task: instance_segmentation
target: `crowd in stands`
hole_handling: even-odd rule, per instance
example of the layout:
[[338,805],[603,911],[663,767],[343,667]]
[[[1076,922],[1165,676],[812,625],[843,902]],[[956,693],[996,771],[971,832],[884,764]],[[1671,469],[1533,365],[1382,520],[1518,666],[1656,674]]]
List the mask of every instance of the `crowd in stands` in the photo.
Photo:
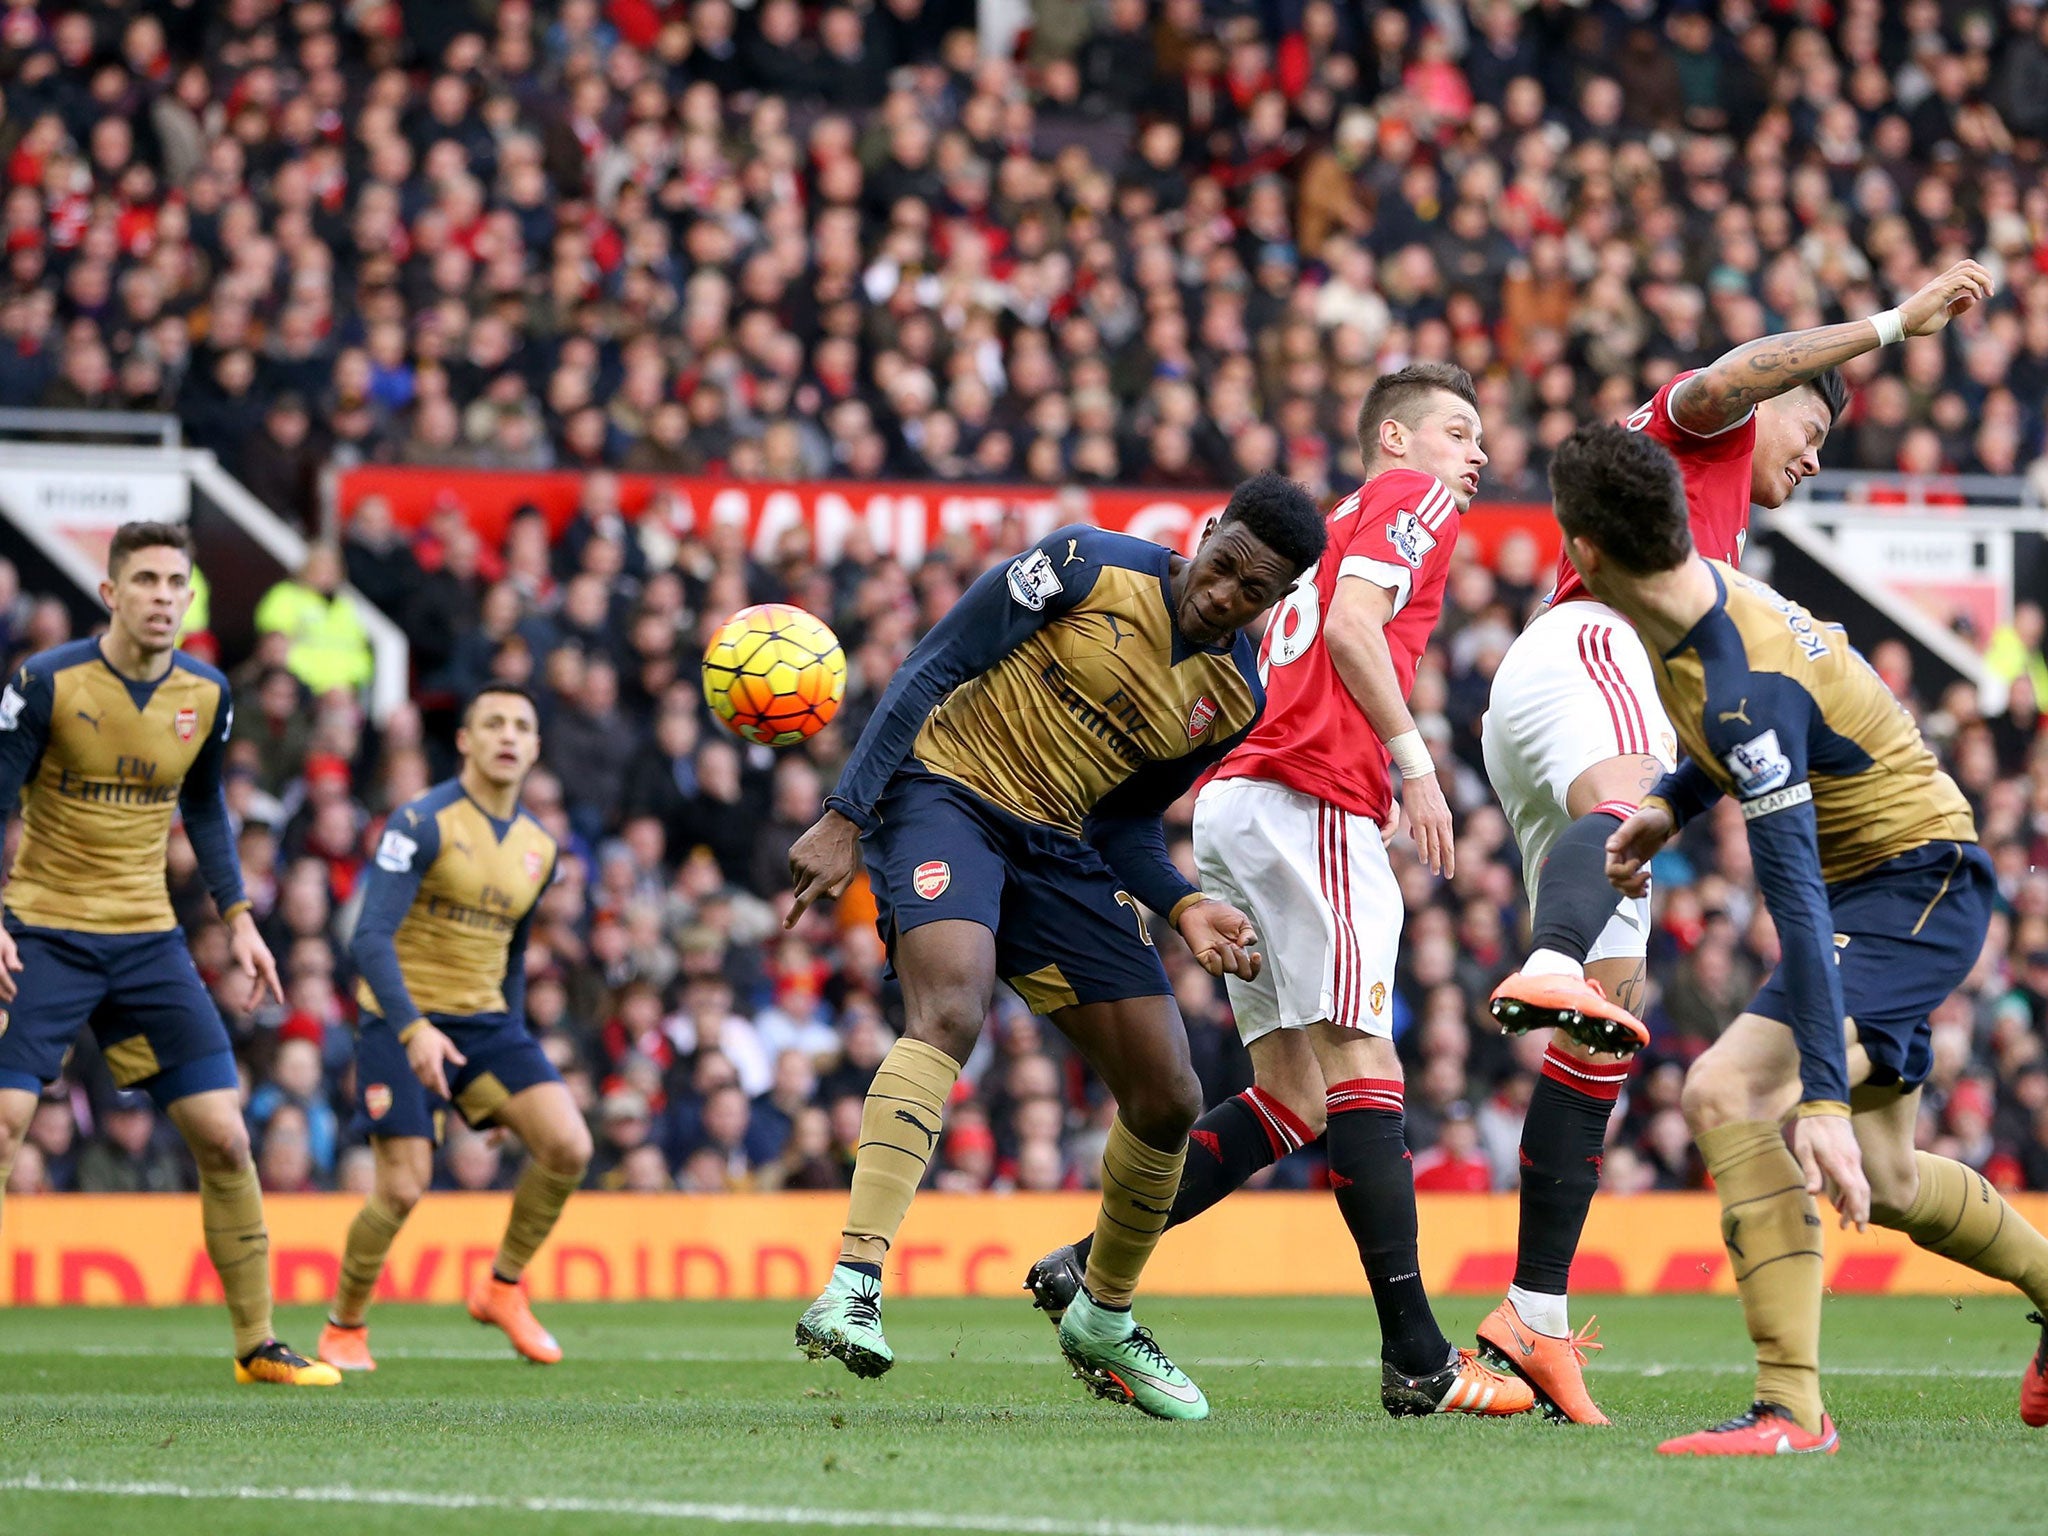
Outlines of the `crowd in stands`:
[[[1021,531],[902,567],[855,539],[822,568],[798,539],[759,559],[727,530],[681,537],[622,518],[614,472],[1216,486],[1269,466],[1335,493],[1359,471],[1350,418],[1373,375],[1415,358],[1454,358],[1480,380],[1492,497],[1540,498],[1547,452],[1580,418],[1625,415],[1673,373],[1757,335],[1880,310],[1961,255],[1990,264],[2000,297],[1945,331],[1853,366],[1854,407],[1828,440],[1829,467],[2020,474],[2042,451],[2048,380],[2048,11],[1899,4],[1664,3],[1039,0],[1015,57],[983,58],[961,0],[446,3],[227,0],[218,6],[98,3],[0,9],[0,404],[171,410],[279,514],[312,527],[321,465],[369,461],[581,470],[582,507],[558,539],[537,512],[486,546],[453,503],[411,534],[373,497],[257,614],[265,636],[238,663],[229,795],[250,890],[287,980],[287,1005],[250,1010],[182,840],[172,846],[177,906],[242,1052],[266,1188],[366,1188],[369,1157],[354,1119],[347,931],[383,817],[449,771],[452,707],[487,678],[529,682],[543,698],[545,749],[526,802],[572,853],[533,933],[529,1011],[597,1131],[597,1188],[839,1188],[899,1003],[861,890],[783,933],[787,853],[908,646]],[[1477,730],[1493,668],[1549,580],[1532,545],[1511,539],[1491,566],[1462,560],[1414,697],[1459,818],[1458,878],[1437,883],[1393,845],[1410,912],[1395,1003],[1420,1186],[1509,1189],[1538,1046],[1503,1041],[1483,1001],[1523,952],[1527,914],[1512,840],[1480,772]],[[1896,643],[1872,654],[1973,799],[2006,896],[1977,974],[1940,1013],[1922,1137],[2009,1187],[2048,1189],[2048,750],[2034,682],[1988,720],[1966,686],[1923,697]],[[1708,817],[1661,860],[1648,1051],[1617,1116],[1603,1178],[1618,1193],[1701,1182],[1676,1099],[1682,1065],[1737,1014],[1775,956],[1740,826]],[[1093,1177],[1110,1106],[1054,1030],[1004,993],[952,1109],[933,1178],[951,1189],[1080,1187]],[[744,603],[783,597],[831,619],[852,663],[847,705],[823,736],[779,757],[722,733],[693,687],[707,628]],[[87,1039],[33,1122],[9,1188],[157,1189],[191,1181],[174,1137],[140,1096],[115,1094]],[[1196,1064],[1212,1102],[1250,1082],[1222,993],[1162,932]],[[410,637],[417,699],[379,723],[364,714],[368,648],[335,593],[343,574]],[[69,638],[72,615],[0,570],[0,646],[10,658]],[[458,1128],[436,1166],[444,1188],[505,1188],[518,1149]],[[2000,637],[2011,676],[2045,680],[2038,610]],[[1301,1186],[1322,1177],[1313,1148],[1266,1177]]]

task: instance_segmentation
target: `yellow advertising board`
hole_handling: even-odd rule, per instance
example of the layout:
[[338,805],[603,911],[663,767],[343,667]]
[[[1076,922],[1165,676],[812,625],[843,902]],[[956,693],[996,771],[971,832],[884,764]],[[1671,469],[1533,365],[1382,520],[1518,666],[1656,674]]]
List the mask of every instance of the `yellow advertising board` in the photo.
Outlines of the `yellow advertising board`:
[[[575,1197],[528,1275],[536,1299],[801,1299],[821,1289],[837,1250],[843,1195],[586,1195]],[[62,1195],[10,1198],[0,1228],[0,1305],[165,1305],[216,1301],[221,1291],[203,1249],[195,1197]],[[1356,1251],[1327,1193],[1241,1195],[1166,1236],[1144,1282],[1152,1294],[1268,1296],[1364,1294]],[[889,1259],[890,1295],[899,1298],[1011,1294],[1038,1255],[1093,1228],[1096,1199],[1084,1194],[966,1196],[927,1194],[918,1199]],[[1574,1291],[1617,1293],[1733,1292],[1711,1195],[1670,1194],[1596,1200],[1573,1275]],[[385,1300],[456,1302],[495,1250],[510,1201],[506,1195],[430,1194],[393,1246],[379,1294]],[[1434,1293],[1499,1295],[1512,1273],[1517,1207],[1512,1195],[1425,1195],[1420,1197],[1423,1275]],[[1828,1286],[1836,1293],[1971,1294],[2000,1288],[1890,1232],[1842,1233],[1827,1221]],[[345,1230],[359,1203],[347,1195],[269,1196],[274,1277],[280,1302],[312,1305],[332,1296]],[[2048,1227],[2048,1195],[2014,1200],[2036,1226]]]

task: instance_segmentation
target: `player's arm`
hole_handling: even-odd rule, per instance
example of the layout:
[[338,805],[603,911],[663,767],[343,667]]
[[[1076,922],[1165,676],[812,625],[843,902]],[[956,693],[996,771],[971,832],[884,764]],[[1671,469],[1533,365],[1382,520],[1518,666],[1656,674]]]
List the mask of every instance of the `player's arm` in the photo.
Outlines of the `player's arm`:
[[218,721],[189,768],[180,790],[180,815],[201,874],[229,931],[231,959],[249,983],[249,1007],[258,1003],[266,991],[281,1005],[285,998],[274,959],[255,922],[252,906],[246,895],[225,796],[223,773],[225,748],[233,727],[232,698],[223,684],[220,690]]
[[1403,774],[1403,804],[1423,865],[1448,878],[1455,875],[1452,817],[1431,757],[1410,713],[1384,632],[1400,608],[1407,587],[1387,585],[1383,563],[1355,554],[1344,561],[1322,637],[1338,675]]
[[1607,877],[1622,893],[1639,898],[1648,895],[1648,866],[1658,851],[1681,829],[1722,797],[1723,791],[1690,756],[1663,777],[1605,844]]
[[416,900],[424,877],[439,852],[439,825],[433,816],[406,807],[392,816],[383,833],[374,857],[365,872],[364,897],[350,945],[352,962],[376,999],[378,1011],[404,1041],[426,1021],[414,1001],[405,981],[395,947],[395,934]]
[[[5,828],[20,806],[21,790],[36,774],[49,739],[55,685],[50,675],[25,664],[0,692],[0,857],[4,857]],[[0,1003],[12,1003],[17,989],[13,977],[22,967],[12,935],[0,927]]]
[[825,804],[825,815],[792,846],[789,863],[796,900],[787,920],[792,925],[814,899],[841,891],[858,868],[858,836],[878,824],[874,806],[904,761],[930,712],[956,687],[991,668],[1051,620],[1071,610],[1092,588],[1100,568],[1097,530],[1072,525],[1058,530],[1006,565],[986,571],[920,641],[887,686]]
[[1994,291],[1990,274],[1975,261],[1965,259],[1932,280],[1896,308],[1865,319],[1762,337],[1733,349],[1673,387],[1667,403],[1674,424],[1696,435],[1713,436],[1741,422],[1758,403],[1785,393],[1854,358],[1910,336],[1930,335]]

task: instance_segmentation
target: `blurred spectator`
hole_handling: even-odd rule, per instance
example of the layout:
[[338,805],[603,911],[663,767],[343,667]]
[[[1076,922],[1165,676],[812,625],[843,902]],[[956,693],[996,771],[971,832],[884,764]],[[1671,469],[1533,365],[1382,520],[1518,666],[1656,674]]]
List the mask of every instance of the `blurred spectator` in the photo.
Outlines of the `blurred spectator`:
[[151,1193],[174,1192],[189,1188],[180,1156],[172,1147],[178,1138],[159,1137],[156,1111],[146,1093],[125,1091],[112,1094],[102,1114],[100,1133],[87,1142],[77,1157],[76,1188],[87,1193]]
[[344,567],[341,552],[333,545],[317,544],[310,547],[305,562],[296,576],[280,582],[267,592],[254,613],[258,632],[282,634],[290,639],[285,665],[315,696],[334,689],[361,690],[367,686],[374,666],[367,631],[351,597],[342,590]]

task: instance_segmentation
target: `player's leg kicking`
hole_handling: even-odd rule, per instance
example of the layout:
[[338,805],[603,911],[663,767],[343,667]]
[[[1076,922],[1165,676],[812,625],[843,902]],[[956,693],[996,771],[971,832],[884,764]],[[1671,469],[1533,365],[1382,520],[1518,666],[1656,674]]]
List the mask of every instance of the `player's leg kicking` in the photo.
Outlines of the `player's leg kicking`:
[[[1266,964],[1254,980],[1227,979],[1231,1003],[1255,1067],[1255,1087],[1208,1112],[1190,1134],[1190,1151],[1167,1225],[1179,1225],[1215,1204],[1259,1170],[1319,1135],[1326,1135],[1333,1193],[1359,1251],[1378,1313],[1382,1342],[1382,1403],[1393,1415],[1462,1412],[1496,1415],[1526,1412],[1534,1405],[1530,1389],[1451,1346],[1435,1321],[1420,1274],[1412,1168],[1405,1145],[1403,1073],[1391,1037],[1391,994],[1403,901],[1375,824],[1277,783],[1243,777],[1212,783],[1197,801],[1194,832],[1203,887],[1251,916],[1266,948]],[[1038,1307],[1057,1317],[1079,1286],[1079,1268],[1094,1258],[1090,1239],[1042,1258],[1025,1279]]]
[[[561,1346],[532,1313],[522,1281],[524,1271],[581,1181],[592,1151],[589,1129],[551,1063],[522,1025],[493,1020],[467,1027],[454,1020],[442,1025],[467,1058],[449,1084],[456,1105],[472,1125],[501,1125],[516,1134],[529,1155],[493,1266],[478,1276],[466,1301],[472,1318],[501,1327],[521,1356],[546,1365],[562,1359]],[[320,1341],[320,1358],[343,1369],[374,1370],[365,1318],[370,1298],[395,1237],[430,1183],[433,1152],[449,1103],[420,1082],[388,1023],[368,1019],[359,1042],[358,1095],[376,1157],[376,1186],[349,1228],[334,1305]]]
[[[1847,1024],[1852,1121],[1868,1183],[1871,1220],[1904,1233],[1920,1246],[2016,1288],[2048,1314],[2048,1241],[1967,1166],[1914,1148],[1920,1084],[1932,1062],[1928,1015],[1966,976],[1979,955],[1995,889],[1988,858],[1973,845],[1932,844],[1831,895]],[[1759,1360],[1753,1406],[1733,1420],[1662,1445],[1665,1454],[1772,1454],[1834,1450],[1837,1436],[1822,1404],[1818,1361],[1823,1275],[1819,1175],[1800,1168],[1781,1127],[1800,1099],[1799,1055],[1793,1031],[1777,1019],[1788,1010],[1780,976],[1773,976],[1751,1007],[1688,1071],[1683,1104],[1722,1204],[1722,1232]],[[2048,1424],[2048,1385],[2038,1351],[2023,1372],[2020,1408],[2029,1425]]]
[[1567,1305],[1568,1273],[1598,1181],[1606,1128],[1635,1050],[1649,1039],[1632,1009],[1642,989],[1650,900],[1620,897],[1605,877],[1605,842],[1672,761],[1676,745],[1637,636],[1605,605],[1573,601],[1540,615],[1516,641],[1496,677],[1482,736],[1487,771],[1517,836],[1533,906],[1532,953],[1520,972],[1504,980],[1491,1002],[1494,1016],[1511,1034],[1544,1028],[1554,1031],[1523,1130],[1521,1205],[1516,1271],[1509,1293],[1478,1331],[1489,1358],[1527,1378],[1551,1414],[1585,1424],[1607,1422],[1584,1387],[1581,1366],[1593,1329],[1572,1333]]

